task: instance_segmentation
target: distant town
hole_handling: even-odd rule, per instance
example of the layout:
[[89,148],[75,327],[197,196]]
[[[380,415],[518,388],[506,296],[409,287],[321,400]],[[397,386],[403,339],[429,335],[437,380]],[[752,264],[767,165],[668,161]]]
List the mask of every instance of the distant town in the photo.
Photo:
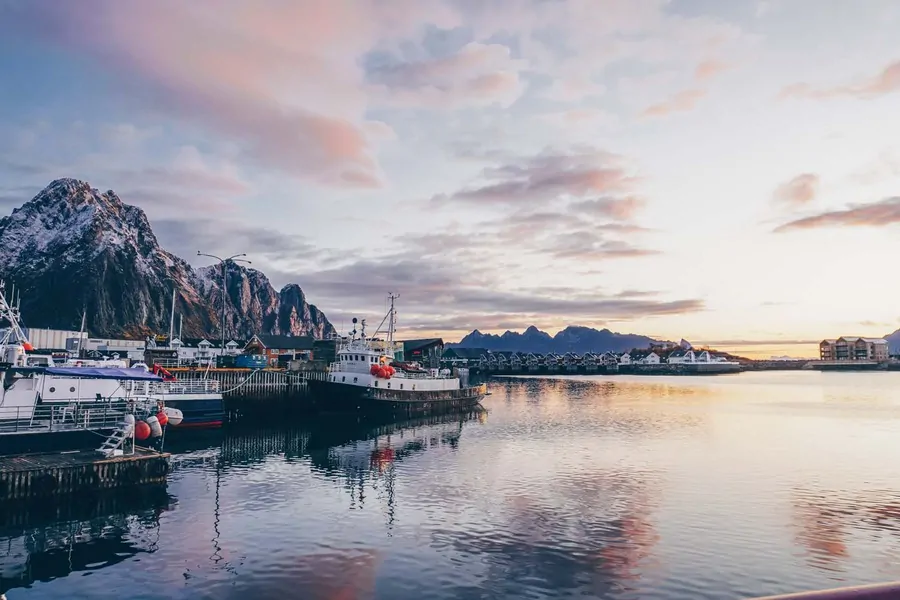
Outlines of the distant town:
[[[429,367],[462,367],[486,373],[601,372],[663,373],[668,372],[722,373],[759,369],[842,368],[847,369],[882,368],[887,369],[900,368],[900,361],[890,355],[889,344],[886,339],[845,336],[820,342],[818,359],[773,358],[764,360],[754,360],[709,348],[696,348],[688,342],[655,342],[646,347],[623,352],[547,353],[490,350],[447,344],[440,338],[413,339],[395,342],[394,356],[397,361],[414,361]],[[152,336],[141,340],[90,337],[87,332],[36,328],[26,328],[26,333],[34,348],[62,360],[77,357],[89,359],[123,359],[146,362],[169,368],[218,368],[323,369],[334,360],[339,338],[317,339],[312,337],[258,334],[248,339],[227,339],[223,347],[221,339],[169,337],[165,335]]]

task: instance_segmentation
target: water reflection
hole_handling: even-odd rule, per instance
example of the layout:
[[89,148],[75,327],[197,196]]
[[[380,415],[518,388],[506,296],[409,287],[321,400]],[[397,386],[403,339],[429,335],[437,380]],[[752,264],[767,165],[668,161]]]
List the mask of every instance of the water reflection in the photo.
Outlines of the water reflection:
[[633,589],[630,585],[656,566],[651,557],[659,538],[654,521],[654,510],[661,490],[659,473],[626,469],[560,474],[550,479],[538,494],[509,495],[490,528],[479,532],[443,528],[434,532],[431,543],[439,549],[448,546],[463,554],[482,556],[489,568],[482,584],[492,597],[523,597],[535,592],[557,595],[575,591],[599,598],[607,597],[611,592]]
[[160,515],[172,507],[174,500],[163,487],[152,487],[131,493],[104,494],[96,498],[77,499],[64,503],[11,503],[0,506],[0,590],[4,593],[13,588],[29,587],[37,581],[46,582],[78,572],[99,570],[122,562],[142,553],[154,553],[158,548]]
[[793,518],[798,546],[804,549],[810,566],[828,571],[840,571],[846,568],[854,557],[852,548],[864,541],[884,547],[886,552],[895,559],[900,555],[900,491],[825,491],[813,488],[797,488],[793,494]]

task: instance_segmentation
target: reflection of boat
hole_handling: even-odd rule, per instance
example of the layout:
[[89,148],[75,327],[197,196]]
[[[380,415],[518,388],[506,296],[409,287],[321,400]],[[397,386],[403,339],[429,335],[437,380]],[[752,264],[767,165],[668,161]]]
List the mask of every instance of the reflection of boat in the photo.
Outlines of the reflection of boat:
[[[387,412],[399,415],[432,414],[443,411],[471,408],[479,403],[486,393],[486,385],[463,386],[459,377],[451,374],[450,370],[425,369],[414,363],[395,361],[393,334],[396,316],[394,305],[395,296],[390,295],[391,308],[381,323],[387,321],[386,340],[382,341],[366,336],[364,319],[358,337],[356,329],[352,331],[350,340],[338,349],[337,358],[323,379],[309,379],[308,384],[320,408],[327,411],[342,411],[356,413]],[[354,327],[358,321],[353,318]]]
[[160,513],[169,509],[173,500],[163,487],[152,487],[136,493],[105,494],[75,502],[45,505],[6,503],[0,507],[0,592],[15,588],[28,587],[38,581],[48,581],[82,571],[92,570],[124,562],[139,554],[154,551]]

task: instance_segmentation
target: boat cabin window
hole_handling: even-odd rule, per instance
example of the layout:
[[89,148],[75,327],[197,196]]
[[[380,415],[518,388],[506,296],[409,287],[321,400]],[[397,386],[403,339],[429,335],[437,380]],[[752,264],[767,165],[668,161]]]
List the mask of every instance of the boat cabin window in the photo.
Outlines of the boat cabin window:
[[358,379],[357,377],[354,377],[353,382],[356,383],[357,383]]
[[390,382],[388,382],[387,385],[388,388],[392,387],[391,386]]
[[342,382],[345,382],[346,381],[346,377],[344,376],[342,376]]
[[401,382],[400,387],[401,391],[403,389],[403,385]]
[[379,386],[379,382],[376,380],[374,383],[375,387],[378,387]]

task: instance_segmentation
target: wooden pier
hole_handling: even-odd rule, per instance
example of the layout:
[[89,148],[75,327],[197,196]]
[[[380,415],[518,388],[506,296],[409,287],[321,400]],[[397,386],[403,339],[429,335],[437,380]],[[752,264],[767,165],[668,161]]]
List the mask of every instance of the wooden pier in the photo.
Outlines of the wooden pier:
[[237,397],[248,397],[259,398],[284,396],[298,394],[305,390],[306,384],[305,379],[301,372],[295,372],[273,369],[249,369],[237,368],[215,369],[192,368],[188,369],[171,368],[171,372],[179,380],[189,380],[211,379],[218,382],[224,398]]
[[140,485],[164,483],[169,470],[169,455],[137,447],[133,455],[107,457],[95,450],[0,456],[0,501],[45,498],[69,494],[93,493],[102,490],[131,487]]

